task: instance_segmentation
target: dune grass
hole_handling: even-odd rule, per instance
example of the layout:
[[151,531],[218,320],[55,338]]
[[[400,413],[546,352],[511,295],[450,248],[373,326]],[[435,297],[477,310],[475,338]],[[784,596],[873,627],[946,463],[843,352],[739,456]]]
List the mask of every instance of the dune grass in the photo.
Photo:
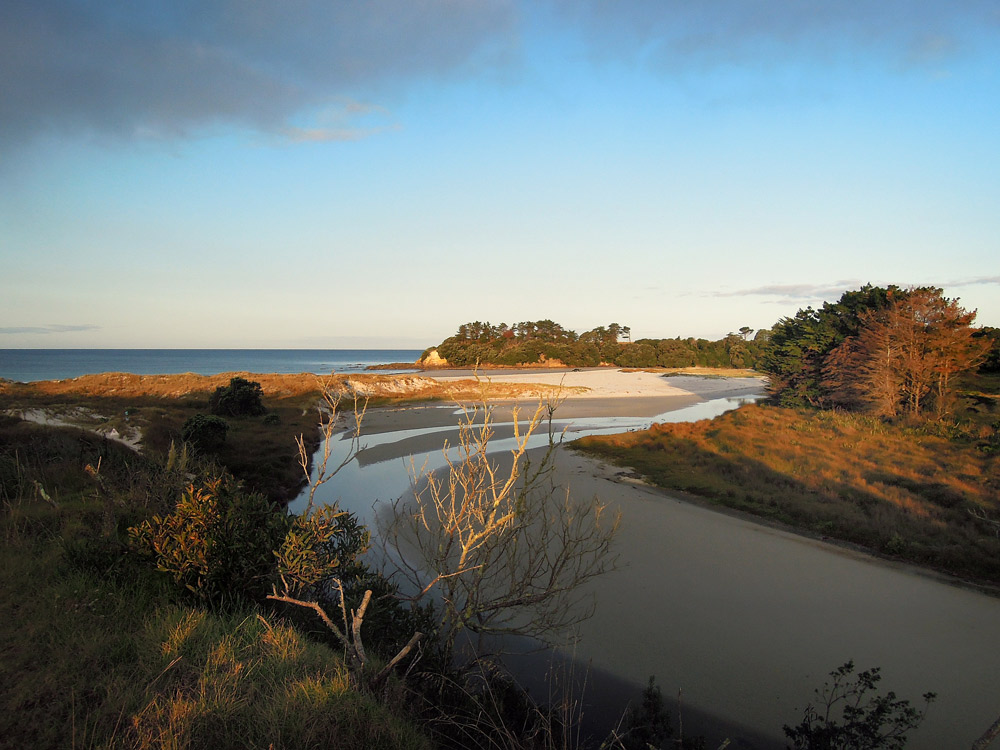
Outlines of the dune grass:
[[996,430],[984,425],[949,432],[945,427],[892,425],[874,418],[840,412],[802,411],[764,405],[748,405],[715,419],[686,424],[654,425],[650,430],[611,436],[581,438],[572,446],[632,468],[657,486],[688,492],[724,505],[960,576],[1000,586],[1000,456],[988,448]]

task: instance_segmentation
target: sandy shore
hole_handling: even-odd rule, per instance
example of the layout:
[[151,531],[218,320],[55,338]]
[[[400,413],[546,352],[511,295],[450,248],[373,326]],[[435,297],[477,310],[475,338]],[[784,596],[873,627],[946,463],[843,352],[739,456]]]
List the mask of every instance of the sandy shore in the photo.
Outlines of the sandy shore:
[[[720,379],[686,376],[665,378],[650,372],[628,372],[603,368],[579,371],[551,372],[537,370],[480,377],[498,383],[535,384],[572,388],[556,406],[553,416],[564,425],[566,420],[613,417],[649,418],[709,399],[743,396],[763,393],[763,378],[736,378]],[[367,447],[357,458],[363,466],[440,449],[446,440],[451,446],[458,443],[462,404],[433,404],[373,408],[365,415],[363,433],[369,435],[413,431],[413,435]],[[516,408],[522,424],[529,419],[540,402],[537,397],[492,402],[495,439],[505,439],[513,436],[513,413]],[[469,379],[468,371],[433,375],[442,381]]]
[[[655,372],[614,368],[569,369],[504,371],[487,371],[478,375],[482,380],[494,383],[539,384],[556,387],[561,386],[575,391],[569,397],[573,399],[618,398],[655,398],[693,394],[705,398],[721,397],[731,392],[749,392],[755,389],[760,390],[764,379],[760,377],[738,378],[720,378],[683,375],[666,377]],[[470,370],[446,370],[424,373],[425,376],[443,382],[467,379],[476,375]]]

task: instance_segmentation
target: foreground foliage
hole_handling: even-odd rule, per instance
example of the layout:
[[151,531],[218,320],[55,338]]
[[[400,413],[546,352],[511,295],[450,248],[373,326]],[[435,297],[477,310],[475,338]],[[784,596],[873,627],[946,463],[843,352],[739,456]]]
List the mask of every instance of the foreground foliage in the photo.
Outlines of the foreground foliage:
[[415,604],[432,601],[437,613],[437,634],[447,662],[460,654],[459,661],[470,661],[462,646],[472,646],[473,659],[487,650],[487,637],[512,634],[547,640],[557,637],[593,612],[582,592],[585,583],[613,568],[617,556],[610,547],[620,520],[596,499],[582,503],[548,481],[555,438],[550,433],[548,453],[534,465],[527,457],[528,443],[544,417],[555,409],[540,403],[534,413],[523,421],[514,410],[514,445],[503,464],[488,452],[493,430],[490,407],[466,411],[460,424],[459,441],[452,455],[445,449],[446,468],[436,473],[426,472],[413,477],[414,497],[397,499],[380,522],[380,533],[390,551],[388,556]]
[[924,711],[914,708],[908,700],[898,698],[892,690],[881,696],[877,688],[882,676],[878,667],[854,674],[854,662],[850,661],[830,673],[831,681],[816,691],[816,701],[807,705],[800,723],[793,727],[785,724],[784,733],[793,744],[794,750],[901,750],[906,745],[906,733],[920,725],[928,707],[936,696],[929,692],[924,694]]
[[[165,513],[179,495],[191,502],[197,493],[182,493],[184,474],[198,468],[188,464],[182,473],[150,462],[123,447],[78,430],[45,428],[10,420],[0,425],[0,509],[0,587],[0,653],[0,748],[47,747],[300,748],[332,743],[345,748],[392,747],[427,748],[429,743],[399,707],[389,710],[379,699],[354,689],[348,668],[336,650],[310,640],[268,611],[223,595],[233,606],[209,608],[178,596],[170,578],[159,575],[128,547],[126,530],[155,513]],[[209,575],[219,587],[223,577]]]

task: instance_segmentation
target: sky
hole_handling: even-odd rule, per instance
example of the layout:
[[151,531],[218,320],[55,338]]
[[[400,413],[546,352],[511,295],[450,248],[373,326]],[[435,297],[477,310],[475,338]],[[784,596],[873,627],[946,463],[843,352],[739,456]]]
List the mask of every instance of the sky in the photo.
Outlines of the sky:
[[993,0],[699,0],[283,0],[131,0],[5,0],[0,6],[0,348],[425,348],[450,336],[462,322],[552,319],[579,333],[614,321],[631,327],[632,338],[694,336],[717,339],[745,325],[756,330],[866,284],[936,286],[978,314],[978,324],[1000,326],[1000,4]]

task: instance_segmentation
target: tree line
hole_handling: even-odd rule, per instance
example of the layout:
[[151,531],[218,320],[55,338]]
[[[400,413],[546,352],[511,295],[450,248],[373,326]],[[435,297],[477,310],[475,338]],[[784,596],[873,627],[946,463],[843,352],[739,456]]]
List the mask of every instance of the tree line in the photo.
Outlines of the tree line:
[[695,338],[641,339],[632,341],[630,326],[612,323],[579,334],[553,321],[547,320],[521,322],[511,325],[476,321],[460,325],[456,333],[434,348],[452,366],[465,367],[487,364],[508,366],[527,365],[556,361],[571,367],[592,367],[604,364],[625,367],[752,367],[756,365],[766,332],[760,332],[754,340],[749,339],[753,329],[746,327],[717,341]]
[[846,292],[836,303],[826,303],[818,310],[807,308],[775,324],[757,366],[769,376],[771,396],[781,405],[857,410],[884,417],[930,414],[942,419],[953,411],[956,398],[956,377],[980,364],[984,370],[997,369],[999,330],[972,327],[976,312],[966,310],[954,299],[945,298],[940,288],[926,287],[907,289],[867,285],[858,290]]

